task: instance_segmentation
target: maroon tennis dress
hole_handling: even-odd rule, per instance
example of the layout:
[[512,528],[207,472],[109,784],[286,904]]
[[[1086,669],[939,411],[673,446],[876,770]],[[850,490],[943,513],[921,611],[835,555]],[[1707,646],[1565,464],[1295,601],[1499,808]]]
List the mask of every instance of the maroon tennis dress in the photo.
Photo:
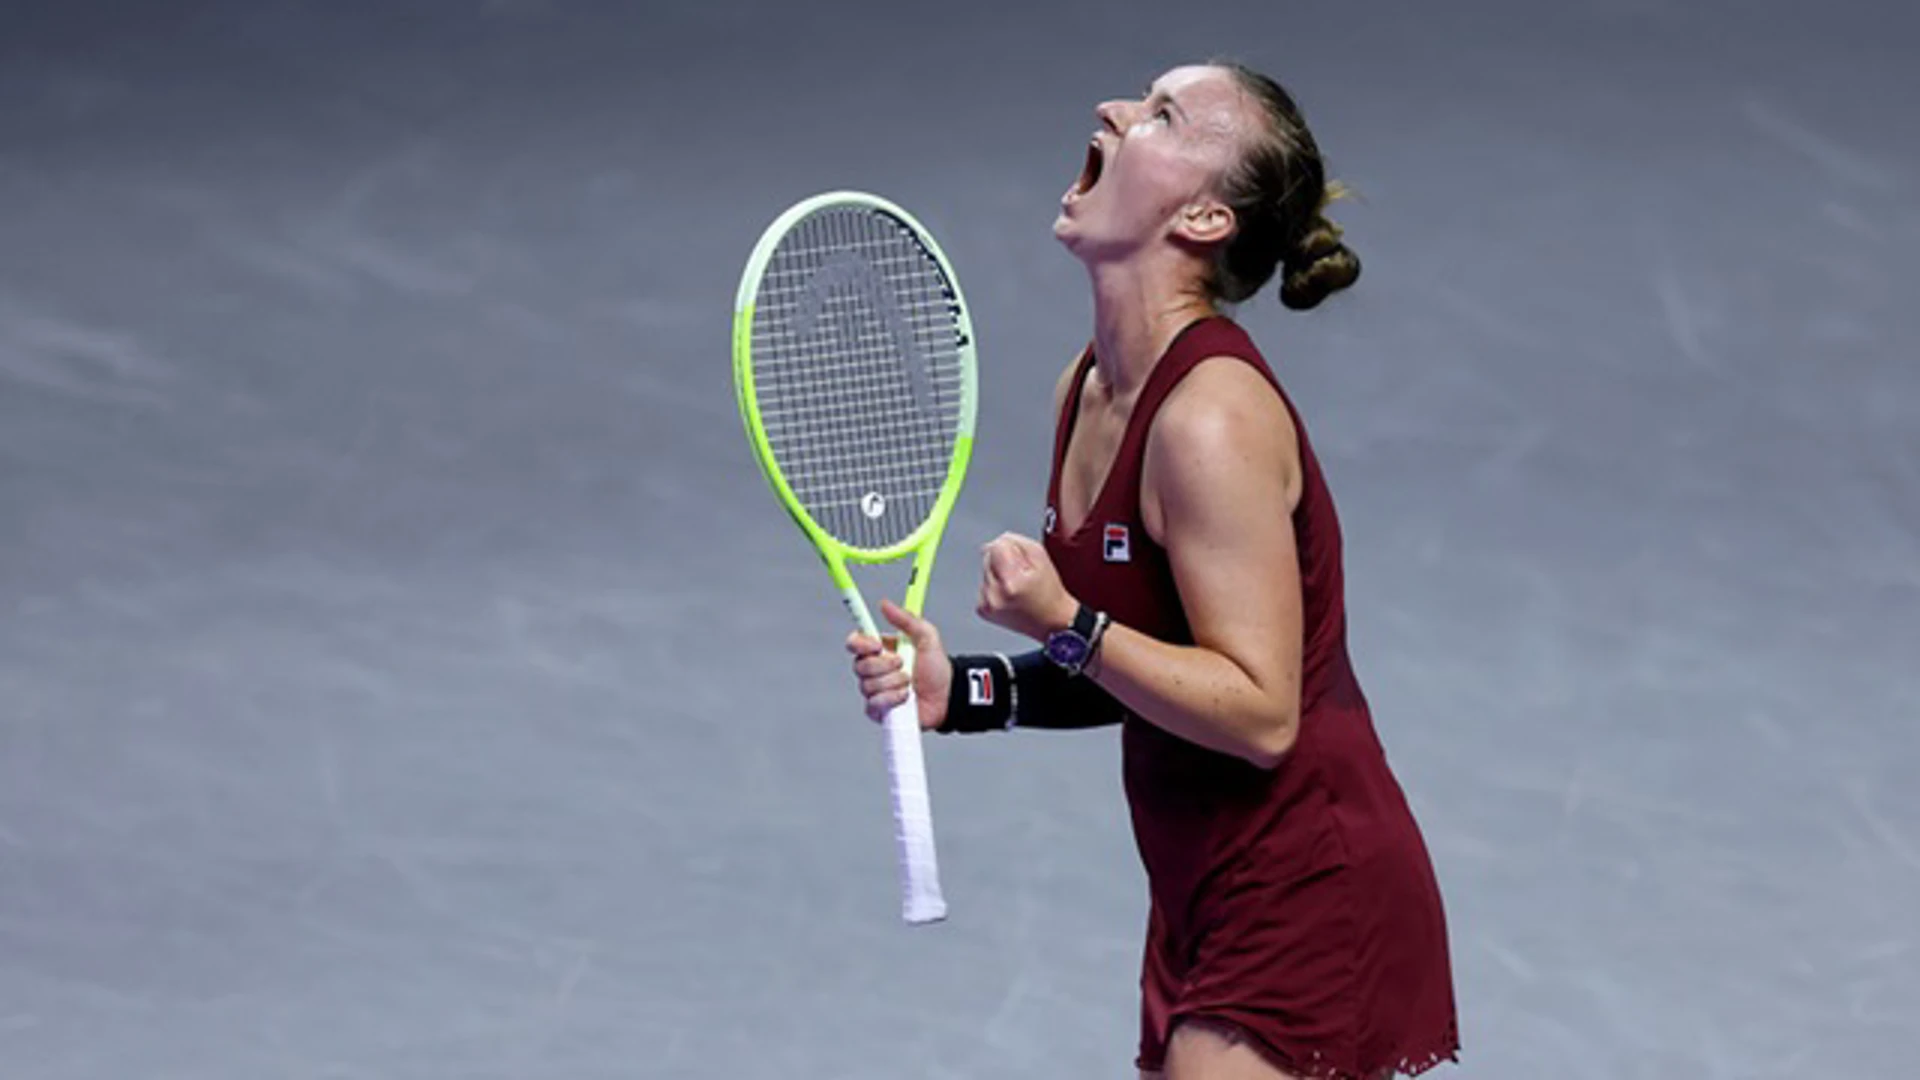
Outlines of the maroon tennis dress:
[[1340,532],[1333,503],[1297,412],[1248,335],[1230,319],[1216,315],[1187,326],[1154,367],[1134,406],[1118,455],[1086,518],[1069,535],[1057,515],[1060,473],[1093,352],[1088,347],[1058,422],[1044,542],[1072,595],[1136,630],[1175,644],[1193,642],[1165,551],[1149,537],[1139,512],[1141,467],[1150,423],[1169,392],[1200,360],[1221,356],[1240,358],[1263,374],[1283,399],[1298,429],[1305,488],[1293,518],[1303,585],[1305,639],[1300,726],[1295,747],[1273,772],[1180,739],[1129,713],[1123,720],[1124,785],[1152,899],[1142,971],[1141,1069],[1160,1070],[1173,1024],[1188,1017],[1226,1021],[1250,1035],[1278,1066],[1306,1077],[1369,1080],[1392,1070],[1413,1074],[1456,1056],[1459,1044],[1442,901],[1422,837],[1379,743],[1347,653]]

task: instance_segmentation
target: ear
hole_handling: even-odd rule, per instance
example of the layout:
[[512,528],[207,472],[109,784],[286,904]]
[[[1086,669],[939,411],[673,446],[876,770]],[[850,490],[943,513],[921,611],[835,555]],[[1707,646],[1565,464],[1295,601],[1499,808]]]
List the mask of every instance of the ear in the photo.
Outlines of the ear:
[[1182,207],[1174,223],[1175,234],[1188,242],[1198,245],[1211,245],[1225,240],[1231,236],[1237,224],[1236,216],[1230,207],[1213,196],[1201,196]]

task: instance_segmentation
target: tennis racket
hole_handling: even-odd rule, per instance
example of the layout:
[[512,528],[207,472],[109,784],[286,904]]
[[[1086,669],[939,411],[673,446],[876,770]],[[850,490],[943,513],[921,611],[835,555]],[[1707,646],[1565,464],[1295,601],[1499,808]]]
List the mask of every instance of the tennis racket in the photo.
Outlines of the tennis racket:
[[[848,566],[914,560],[902,606],[917,615],[922,609],[935,554],[970,458],[977,400],[976,359],[971,325],[952,267],[927,231],[902,208],[873,194],[839,191],[813,196],[786,210],[767,229],[752,252],[739,288],[732,335],[737,400],[754,453],[774,493],[822,558],[852,620],[864,634],[879,632]],[[903,918],[914,925],[944,919],[916,701],[910,697],[886,716],[885,741],[901,872]],[[896,645],[909,673],[914,665],[910,641]]]

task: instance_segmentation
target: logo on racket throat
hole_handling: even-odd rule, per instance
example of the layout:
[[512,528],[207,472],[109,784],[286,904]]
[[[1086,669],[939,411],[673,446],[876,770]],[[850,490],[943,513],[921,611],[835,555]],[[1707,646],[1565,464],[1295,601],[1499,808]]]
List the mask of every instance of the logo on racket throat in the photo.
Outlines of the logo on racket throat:
[[1105,561],[1111,563],[1123,563],[1130,562],[1130,536],[1128,526],[1123,524],[1109,523],[1103,529],[1103,556]]
[[861,510],[868,519],[879,519],[886,511],[886,500],[880,493],[870,491],[863,496],[860,501]]

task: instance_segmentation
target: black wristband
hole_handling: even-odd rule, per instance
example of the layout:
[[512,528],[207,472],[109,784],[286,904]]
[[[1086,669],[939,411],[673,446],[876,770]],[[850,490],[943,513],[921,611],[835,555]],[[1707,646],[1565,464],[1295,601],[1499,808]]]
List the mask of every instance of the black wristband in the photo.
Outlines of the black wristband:
[[1120,703],[1089,678],[1068,675],[1038,649],[1010,658],[1002,654],[952,655],[953,675],[946,719],[938,730],[947,734],[967,734],[1023,728],[1062,730],[1094,728],[1120,723],[1126,714]]
[[953,670],[946,717],[939,732],[967,734],[1004,730],[1012,726],[1017,696],[1016,675],[1013,663],[1003,654],[950,655]]
[[1012,663],[1019,692],[1019,710],[1011,725],[1024,729],[1077,730],[1101,727],[1120,723],[1126,714],[1119,702],[1085,674],[1071,675],[1047,657],[1042,649],[1013,656]]

